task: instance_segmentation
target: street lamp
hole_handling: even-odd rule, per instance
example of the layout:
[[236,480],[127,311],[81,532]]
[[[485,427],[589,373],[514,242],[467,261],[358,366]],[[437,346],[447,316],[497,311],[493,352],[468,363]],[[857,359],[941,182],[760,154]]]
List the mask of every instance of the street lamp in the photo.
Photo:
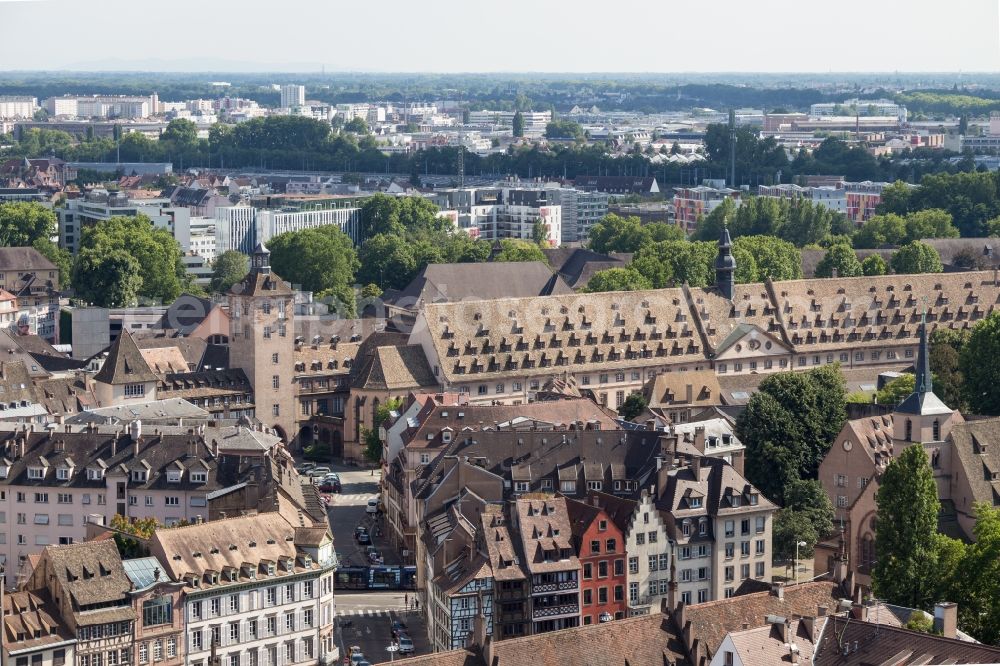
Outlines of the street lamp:
[[795,568],[794,574],[795,578],[796,585],[798,581],[798,570],[799,548],[802,547],[806,547],[807,543],[803,541],[798,541],[796,544],[796,551],[795,560],[794,564]]

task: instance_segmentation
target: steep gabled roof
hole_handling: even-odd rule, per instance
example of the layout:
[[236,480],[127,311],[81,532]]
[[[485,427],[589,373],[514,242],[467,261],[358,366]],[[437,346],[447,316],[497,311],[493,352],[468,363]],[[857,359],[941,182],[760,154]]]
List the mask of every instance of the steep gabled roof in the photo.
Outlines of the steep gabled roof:
[[148,365],[131,335],[127,329],[123,329],[117,340],[112,345],[101,369],[95,376],[95,381],[106,384],[117,385],[133,383],[158,381],[158,377]]

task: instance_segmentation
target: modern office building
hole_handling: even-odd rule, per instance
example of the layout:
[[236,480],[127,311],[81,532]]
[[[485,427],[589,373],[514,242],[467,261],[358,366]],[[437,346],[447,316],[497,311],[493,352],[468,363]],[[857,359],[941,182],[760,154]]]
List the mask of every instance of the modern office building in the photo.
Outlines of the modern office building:
[[304,106],[305,102],[305,88],[303,85],[290,84],[281,86],[280,92],[281,96],[280,104],[281,108],[292,108]]
[[274,210],[245,206],[217,207],[215,231],[216,237],[215,250],[217,254],[233,249],[249,255],[258,243],[267,243],[272,237],[281,233],[331,225],[335,225],[358,245],[362,240],[360,208],[325,208],[298,210]]

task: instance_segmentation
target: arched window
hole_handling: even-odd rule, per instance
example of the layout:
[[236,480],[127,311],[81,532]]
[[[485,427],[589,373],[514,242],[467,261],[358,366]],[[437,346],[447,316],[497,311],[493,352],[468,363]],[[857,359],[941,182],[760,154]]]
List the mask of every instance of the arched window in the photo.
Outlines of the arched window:
[[941,435],[940,423],[938,419],[933,420],[933,433],[932,437],[933,441],[940,441]]
[[860,544],[859,563],[859,568],[865,572],[870,572],[875,563],[875,556],[874,539],[870,534],[863,537]]
[[912,432],[912,421],[907,418],[905,428],[905,437],[906,441],[913,441]]

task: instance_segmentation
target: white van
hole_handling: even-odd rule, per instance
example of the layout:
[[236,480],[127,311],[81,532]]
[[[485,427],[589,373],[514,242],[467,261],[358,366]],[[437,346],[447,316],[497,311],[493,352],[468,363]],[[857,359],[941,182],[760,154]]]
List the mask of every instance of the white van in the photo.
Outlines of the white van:
[[366,508],[366,513],[371,514],[376,514],[378,511],[379,501],[376,497],[368,500]]

